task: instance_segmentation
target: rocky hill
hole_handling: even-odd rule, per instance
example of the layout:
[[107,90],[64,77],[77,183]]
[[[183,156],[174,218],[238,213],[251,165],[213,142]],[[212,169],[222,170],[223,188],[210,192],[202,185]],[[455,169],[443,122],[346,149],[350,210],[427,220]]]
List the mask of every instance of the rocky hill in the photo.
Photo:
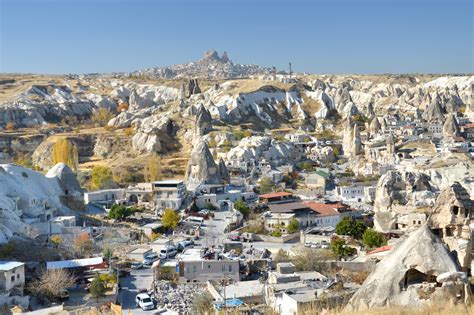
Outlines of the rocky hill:
[[[147,155],[157,153],[161,155],[171,176],[184,176],[186,162],[190,155],[195,136],[206,137],[212,154],[227,159],[238,156],[266,157],[263,152],[279,163],[284,163],[286,156],[295,156],[295,150],[290,145],[277,141],[272,134],[277,130],[301,130],[318,133],[329,130],[338,136],[354,134],[354,130],[344,133],[344,123],[349,115],[365,122],[378,115],[369,127],[373,130],[384,128],[381,124],[389,116],[423,117],[427,120],[449,118],[452,112],[472,113],[470,98],[473,93],[474,76],[390,75],[371,76],[355,75],[297,75],[290,77],[261,67],[236,65],[224,54],[220,56],[214,51],[209,51],[199,62],[148,70],[158,75],[134,76],[87,75],[78,76],[2,75],[0,82],[0,130],[0,163],[27,161],[44,170],[54,166],[50,158],[52,147],[57,139],[65,137],[78,147],[80,168],[89,169],[98,163],[115,167],[139,165],[138,170],[144,164]],[[245,131],[254,136],[242,139],[234,135],[236,131]],[[343,143],[344,151],[353,144],[352,137],[347,137]]]
[[141,70],[131,74],[135,75],[141,75],[156,78],[165,78],[169,79],[174,78],[241,78],[257,75],[263,75],[276,74],[277,70],[274,68],[267,68],[254,65],[234,64],[229,58],[225,51],[221,56],[214,50],[211,50],[204,53],[204,55],[202,59],[195,62],[191,62],[184,64],[180,64],[168,66],[161,68],[153,68]]

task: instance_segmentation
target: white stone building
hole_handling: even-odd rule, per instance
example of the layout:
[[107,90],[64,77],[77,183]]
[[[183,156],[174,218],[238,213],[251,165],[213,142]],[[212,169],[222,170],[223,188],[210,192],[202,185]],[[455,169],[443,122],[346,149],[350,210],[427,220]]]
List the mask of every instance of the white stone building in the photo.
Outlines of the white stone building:
[[9,261],[0,261],[0,293],[6,295],[23,295],[23,291],[25,283],[25,264],[21,262]]

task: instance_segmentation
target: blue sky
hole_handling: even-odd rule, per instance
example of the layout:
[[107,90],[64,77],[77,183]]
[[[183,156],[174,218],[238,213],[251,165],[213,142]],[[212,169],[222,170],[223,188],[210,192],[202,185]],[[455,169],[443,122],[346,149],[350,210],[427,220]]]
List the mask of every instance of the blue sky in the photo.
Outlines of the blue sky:
[[199,59],[205,50],[212,49],[228,52],[230,58],[237,63],[249,63],[286,69],[291,60],[294,70],[315,73],[396,73],[473,72],[473,46],[474,12],[472,0],[272,0],[222,0],[218,1],[204,0],[155,0],[1,0],[0,72],[63,73],[75,73],[129,71],[150,67],[187,62]]

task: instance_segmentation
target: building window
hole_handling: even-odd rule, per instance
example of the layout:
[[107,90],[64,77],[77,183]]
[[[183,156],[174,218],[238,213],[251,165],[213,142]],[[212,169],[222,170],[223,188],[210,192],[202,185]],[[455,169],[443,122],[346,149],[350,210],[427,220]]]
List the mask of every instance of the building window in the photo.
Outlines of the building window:
[[196,273],[196,267],[197,266],[193,265],[193,273]]
[[232,272],[232,265],[229,265],[229,272]]
[[20,274],[17,274],[16,278],[19,279],[20,278]]
[[11,276],[11,281],[14,282],[15,280],[15,276],[13,276],[15,275]]

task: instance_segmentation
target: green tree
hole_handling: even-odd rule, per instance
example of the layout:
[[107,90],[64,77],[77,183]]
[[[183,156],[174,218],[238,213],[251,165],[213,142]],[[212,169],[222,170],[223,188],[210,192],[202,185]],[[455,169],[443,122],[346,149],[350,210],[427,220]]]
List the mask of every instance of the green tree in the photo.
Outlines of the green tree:
[[91,174],[91,178],[92,186],[95,189],[101,189],[113,186],[113,174],[110,168],[109,168],[105,166],[95,166],[92,170]]
[[362,241],[367,247],[371,248],[378,247],[382,246],[386,244],[386,240],[382,234],[374,230],[374,229],[369,228],[367,229],[366,229],[362,236]]
[[122,220],[134,214],[136,210],[135,208],[131,207],[127,207],[123,205],[120,205],[114,204],[108,214],[109,218],[115,219],[118,220]]
[[234,208],[237,210],[246,218],[248,217],[250,213],[250,209],[244,201],[240,200],[236,202],[235,201]]
[[163,225],[166,229],[167,228],[173,229],[176,228],[179,223],[180,219],[180,217],[173,209],[167,208],[164,212],[162,218]]
[[113,250],[109,247],[105,247],[103,250],[103,257],[109,262],[113,255]]
[[292,218],[288,225],[287,229],[289,234],[295,233],[299,228],[299,222],[294,218]]
[[346,243],[344,239],[337,237],[336,237],[331,240],[330,247],[331,250],[340,260],[342,257],[346,257],[351,255],[354,253],[355,249],[348,246],[346,246]]
[[269,193],[271,192],[275,189],[275,185],[274,184],[270,178],[265,176],[266,177],[262,177],[259,182],[259,190],[261,194]]
[[344,217],[336,226],[336,233],[339,235],[345,235],[353,237],[357,239],[360,239],[365,231],[367,227],[363,221],[359,220],[355,220],[349,217]]
[[89,291],[89,292],[91,296],[96,298],[98,303],[98,301],[99,297],[103,296],[105,293],[106,288],[103,281],[102,280],[98,274],[97,274],[90,284]]

